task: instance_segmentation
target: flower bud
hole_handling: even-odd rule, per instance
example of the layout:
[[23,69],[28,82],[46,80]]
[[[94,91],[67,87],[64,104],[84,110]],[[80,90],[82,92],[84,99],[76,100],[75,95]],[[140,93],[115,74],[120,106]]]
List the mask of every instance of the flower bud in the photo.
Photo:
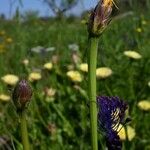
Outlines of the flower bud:
[[14,103],[17,109],[17,111],[22,111],[26,108],[28,103],[29,103],[32,96],[32,90],[29,84],[26,80],[23,80],[19,81],[19,82],[14,89],[12,97]]
[[114,0],[100,0],[94,10],[91,14],[88,25],[88,29],[89,35],[95,37],[100,35],[107,26],[110,21],[110,15],[112,11],[113,1]]

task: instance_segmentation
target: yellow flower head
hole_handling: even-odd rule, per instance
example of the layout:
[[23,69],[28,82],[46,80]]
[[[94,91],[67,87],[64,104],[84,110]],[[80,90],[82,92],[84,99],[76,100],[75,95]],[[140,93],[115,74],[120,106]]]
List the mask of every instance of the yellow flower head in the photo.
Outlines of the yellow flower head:
[[0,94],[0,100],[2,101],[6,101],[6,102],[10,100],[10,96],[5,94]]
[[[127,138],[128,136],[128,140],[130,141],[135,137],[136,133],[135,134],[135,129],[130,126],[127,126],[127,136],[126,138],[126,135],[125,128],[121,125],[120,124],[118,129],[119,133],[118,134],[121,140],[126,140]],[[121,130],[120,131],[120,129],[121,129]]]
[[112,74],[112,70],[110,68],[106,67],[99,67],[101,68],[97,68],[96,71],[96,75],[98,78],[102,78],[103,79],[108,77]]
[[0,30],[0,35],[2,35],[2,36],[6,34],[6,33],[3,29],[1,32]]
[[53,64],[49,62],[50,63],[45,63],[43,67],[45,68],[43,69],[51,70],[53,66]]
[[146,100],[143,100],[138,103],[138,107],[142,110],[146,111],[150,111],[150,101]]
[[135,51],[128,50],[130,51],[124,51],[124,55],[125,55],[130,58],[137,59],[141,59],[142,57],[140,54]]
[[28,76],[29,81],[33,82],[41,79],[41,74],[37,72],[33,72],[29,74],[29,78]]
[[110,7],[111,5],[111,8],[114,2],[113,0],[103,0],[103,5],[104,7],[108,7],[109,6]]
[[27,59],[25,59],[21,62],[26,66],[29,64],[29,60]]
[[18,76],[12,74],[8,74],[6,75],[1,78],[3,82],[7,84],[12,86],[16,84],[19,80]]
[[68,70],[67,75],[72,81],[77,82],[81,82],[82,80],[81,74],[77,71],[69,71]]
[[81,65],[80,63],[80,67],[79,65],[80,70],[84,72],[88,72],[88,64],[84,63],[82,63]]
[[142,20],[142,25],[146,25],[147,24],[146,20]]
[[142,29],[141,28],[137,28],[136,31],[140,33],[142,32]]
[[12,38],[7,38],[6,41],[8,43],[12,43],[13,42]]

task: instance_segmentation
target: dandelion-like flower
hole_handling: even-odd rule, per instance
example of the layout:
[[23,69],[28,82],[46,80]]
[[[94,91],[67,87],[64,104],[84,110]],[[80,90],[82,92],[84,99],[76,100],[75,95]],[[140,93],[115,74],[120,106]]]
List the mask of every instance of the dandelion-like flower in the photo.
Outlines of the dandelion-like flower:
[[71,70],[73,71],[69,71],[68,70],[67,75],[73,82],[81,82],[82,80],[81,74],[77,71],[75,71]]
[[45,68],[43,69],[51,70],[53,68],[53,64],[50,62],[46,63],[45,63],[43,67]]
[[3,82],[9,85],[14,86],[19,80],[18,76],[12,74],[8,74],[6,75],[1,78]]
[[82,63],[82,65],[81,63],[79,67],[80,69],[80,70],[84,72],[88,72],[88,64],[86,63]]
[[130,51],[124,51],[124,55],[125,55],[130,58],[135,59],[141,59],[142,58],[141,54],[137,53],[139,52],[128,50]]
[[150,101],[146,100],[142,100],[138,103],[138,107],[142,110],[146,111],[150,111]]
[[127,108],[127,104],[123,101],[121,100],[117,97],[111,97],[103,96],[99,96],[98,98],[97,96],[98,109],[99,107],[98,116],[98,124],[99,126],[102,130],[105,136],[106,140],[106,144],[108,148],[108,150],[121,150],[122,146],[122,143],[119,137],[118,133],[118,129],[119,125],[124,123],[125,119],[125,112]]
[[6,102],[10,100],[10,96],[5,94],[0,94],[0,100]]
[[97,68],[96,71],[96,75],[98,78],[102,78],[103,79],[108,77],[111,76],[112,72],[112,70],[110,68],[106,67],[99,67],[101,68]]
[[32,82],[37,81],[41,79],[41,74],[37,72],[34,72],[30,73],[28,78],[30,82],[31,81]]

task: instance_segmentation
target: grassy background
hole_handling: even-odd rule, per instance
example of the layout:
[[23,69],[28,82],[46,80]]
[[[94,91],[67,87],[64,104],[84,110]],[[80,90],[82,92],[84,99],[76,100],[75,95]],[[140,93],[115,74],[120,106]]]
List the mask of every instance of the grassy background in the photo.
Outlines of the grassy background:
[[[69,80],[66,75],[68,65],[73,64],[71,57],[71,52],[68,48],[68,44],[75,43],[79,44],[79,54],[81,57],[82,62],[86,62],[86,56],[88,45],[86,25],[81,23],[79,19],[71,21],[67,20],[59,21],[43,21],[36,19],[24,23],[20,23],[15,20],[11,21],[1,21],[0,27],[0,31],[6,31],[5,35],[0,35],[0,44],[4,46],[5,51],[0,53],[0,78],[6,74],[11,73],[18,75],[20,78],[25,77],[25,79],[32,70],[37,69],[42,71],[42,79],[35,84],[32,84],[34,94],[28,111],[29,137],[33,149],[38,149],[45,150],[50,149],[57,150],[62,149],[66,150],[91,149],[90,145],[89,114],[88,100],[86,99],[87,81],[87,74],[81,73],[84,79],[81,83],[76,85]],[[146,150],[150,149],[150,112],[145,113],[137,107],[138,101],[145,99],[150,100],[148,81],[150,81],[150,49],[149,51],[150,43],[150,21],[149,14],[145,13],[135,14],[124,17],[120,17],[113,20],[111,24],[100,38],[98,56],[98,67],[104,66],[109,67],[113,70],[112,76],[104,80],[97,79],[97,94],[99,95],[118,96],[125,100],[129,103],[129,113],[132,118],[131,126],[135,128],[136,134],[135,138],[130,142],[124,142],[125,149],[142,149]],[[0,148],[9,149],[5,147],[9,146],[13,149],[21,150],[22,148],[20,139],[18,118],[13,105],[11,101],[6,103],[0,101],[0,139],[5,139],[6,145],[2,144]],[[30,49],[39,45],[46,47],[54,46],[56,47],[56,51],[45,54],[37,54],[30,52]],[[56,89],[56,94],[53,102],[48,103],[42,94],[43,90],[47,86]],[[42,67],[45,62],[51,61],[52,56],[57,54],[59,57],[59,63],[49,72],[42,70]],[[142,55],[142,59],[138,60],[132,60],[123,55],[124,50],[134,50],[138,52]],[[0,92],[3,93],[11,94],[12,88],[9,88],[0,80]],[[28,58],[30,62],[27,68],[21,63],[24,58]],[[13,40],[12,44],[5,41],[10,36]],[[141,28],[142,32],[137,32],[137,28]],[[77,70],[79,70],[77,64],[73,67]],[[146,24],[142,25],[142,21],[146,21]]]

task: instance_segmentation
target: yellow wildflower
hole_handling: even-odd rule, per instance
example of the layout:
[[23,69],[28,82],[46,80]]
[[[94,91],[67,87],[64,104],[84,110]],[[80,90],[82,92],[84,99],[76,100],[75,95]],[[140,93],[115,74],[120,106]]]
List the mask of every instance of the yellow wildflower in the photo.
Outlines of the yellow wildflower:
[[81,63],[79,67],[80,69],[80,70],[84,72],[88,72],[88,64],[86,63],[82,63],[82,65]]
[[53,65],[50,61],[49,63],[45,63],[43,67],[45,68],[43,69],[51,70],[53,66]]
[[141,110],[148,111],[150,110],[150,101],[146,100],[141,100],[138,104],[138,106]]
[[5,94],[0,94],[0,100],[3,101],[9,101],[10,100],[10,96]]
[[13,42],[12,38],[7,38],[6,41],[8,43],[12,43]]
[[41,74],[37,72],[33,72],[31,74],[30,72],[28,79],[30,79],[28,80],[32,82],[35,81],[42,79],[41,78]]
[[135,59],[141,59],[142,57],[140,54],[135,51],[128,50],[130,51],[124,51],[124,55],[126,55],[128,57]]
[[3,29],[0,33],[1,36],[5,35],[6,33]]
[[4,52],[5,50],[5,46],[2,44],[0,44],[0,53]]
[[12,74],[8,74],[6,75],[1,78],[3,82],[4,82],[9,85],[13,86],[14,85],[18,82],[19,79],[18,76]]
[[142,20],[142,25],[146,25],[148,23],[144,20]]
[[77,82],[81,82],[82,80],[81,74],[77,71],[69,71],[68,70],[67,75],[72,81]]
[[136,31],[140,33],[142,32],[142,29],[141,28],[137,28]]
[[[121,140],[126,140],[127,138],[128,136],[128,140],[130,141],[135,137],[136,133],[135,134],[135,129],[130,126],[126,126],[127,130],[127,136],[126,138],[126,134],[125,129],[122,125],[119,125],[118,131],[120,132],[118,134]],[[121,129],[121,130],[120,131],[120,129]]]
[[102,78],[103,79],[108,77],[112,74],[112,70],[110,68],[106,67],[99,67],[101,68],[97,68],[96,71],[96,75],[98,78]]
[[27,59],[25,59],[21,62],[26,66],[29,64],[29,60]]

